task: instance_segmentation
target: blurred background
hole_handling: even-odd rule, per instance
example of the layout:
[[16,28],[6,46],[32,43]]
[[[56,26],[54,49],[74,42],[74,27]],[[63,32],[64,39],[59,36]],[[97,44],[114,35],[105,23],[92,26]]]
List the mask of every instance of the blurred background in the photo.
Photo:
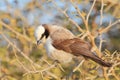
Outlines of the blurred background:
[[[46,56],[44,48],[41,46],[36,48],[36,44],[34,36],[34,29],[41,24],[55,24],[59,25],[64,26],[70,30],[76,35],[80,34],[75,25],[70,22],[67,18],[60,10],[66,10],[67,15],[79,25],[83,28],[85,27],[81,18],[82,17],[79,17],[77,12],[75,8],[69,0],[0,0],[0,50],[0,79],[7,80],[25,80],[31,78],[31,80],[42,80],[35,76],[39,76],[37,75],[24,77],[23,75],[26,71],[22,68],[25,67],[30,69],[31,70],[32,69],[29,62],[34,62],[39,63],[40,60],[42,56]],[[102,25],[101,23],[100,25],[100,18],[101,0],[97,0],[93,9],[90,15],[89,22],[91,30],[96,24],[97,28],[101,28],[101,29],[106,27],[113,22],[114,22],[119,19],[120,19],[120,0],[104,0],[103,15]],[[108,31],[109,32],[103,34],[102,37],[105,41],[102,47],[102,50],[108,49],[110,52],[119,51],[120,51],[120,23],[115,25]],[[93,2],[93,0],[73,0],[74,4],[79,8],[83,15],[86,15],[89,11]],[[29,60],[24,59],[24,56],[19,53],[22,53],[28,56],[32,59],[32,61],[28,59]],[[99,42],[99,38],[100,37],[96,38],[96,44],[100,43]],[[47,59],[47,57],[44,58]],[[100,79],[103,80],[105,79]]]

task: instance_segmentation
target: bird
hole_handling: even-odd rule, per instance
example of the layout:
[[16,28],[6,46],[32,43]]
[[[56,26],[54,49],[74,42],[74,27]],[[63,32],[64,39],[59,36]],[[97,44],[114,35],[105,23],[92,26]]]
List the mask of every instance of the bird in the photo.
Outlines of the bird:
[[92,52],[91,51],[91,47],[90,43],[89,43],[86,41],[76,37],[73,33],[66,28],[58,25],[52,24],[42,24],[40,25],[36,28],[34,33],[37,43],[38,46],[39,44],[43,43],[43,38],[45,38],[45,42],[44,46],[46,50],[46,52],[48,56],[49,57],[54,60],[56,60],[60,62],[61,63],[70,63],[68,62],[72,61],[73,57],[77,57],[82,56],[86,59],[90,59],[95,62],[101,65],[102,66],[106,67],[110,67],[113,65],[110,63],[105,61]]

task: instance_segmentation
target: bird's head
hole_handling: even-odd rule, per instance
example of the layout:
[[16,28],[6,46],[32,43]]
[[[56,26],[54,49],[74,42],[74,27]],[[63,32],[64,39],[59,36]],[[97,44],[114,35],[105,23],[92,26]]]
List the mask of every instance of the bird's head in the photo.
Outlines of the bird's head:
[[45,27],[44,25],[42,25],[38,26],[35,30],[35,33],[34,34],[37,41],[37,44],[38,46],[41,42],[42,44],[42,40],[45,36],[47,38],[49,36],[49,32],[48,31]]

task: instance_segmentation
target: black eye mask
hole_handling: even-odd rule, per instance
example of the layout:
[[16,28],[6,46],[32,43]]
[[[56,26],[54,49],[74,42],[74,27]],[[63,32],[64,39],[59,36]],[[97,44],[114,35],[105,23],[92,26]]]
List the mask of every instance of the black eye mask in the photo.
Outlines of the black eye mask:
[[46,39],[49,35],[49,31],[47,30],[46,29],[44,34],[46,37]]
[[45,33],[43,33],[40,39],[40,40],[44,37]]

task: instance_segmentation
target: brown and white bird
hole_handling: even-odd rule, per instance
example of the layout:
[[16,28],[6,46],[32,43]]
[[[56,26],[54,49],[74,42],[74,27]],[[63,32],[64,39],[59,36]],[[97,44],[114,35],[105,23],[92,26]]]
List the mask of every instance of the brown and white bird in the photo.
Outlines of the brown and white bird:
[[71,61],[74,56],[82,56],[86,58],[90,59],[101,65],[105,67],[111,67],[111,63],[106,62],[100,58],[96,55],[94,54],[90,51],[91,47],[89,43],[85,41],[75,37],[70,31],[65,28],[62,27],[57,25],[52,25],[45,24],[38,26],[35,31],[35,37],[37,41],[37,45],[38,44],[42,43],[42,38],[45,36],[46,39],[45,46],[48,56],[54,60],[57,60],[62,63],[67,63]]

